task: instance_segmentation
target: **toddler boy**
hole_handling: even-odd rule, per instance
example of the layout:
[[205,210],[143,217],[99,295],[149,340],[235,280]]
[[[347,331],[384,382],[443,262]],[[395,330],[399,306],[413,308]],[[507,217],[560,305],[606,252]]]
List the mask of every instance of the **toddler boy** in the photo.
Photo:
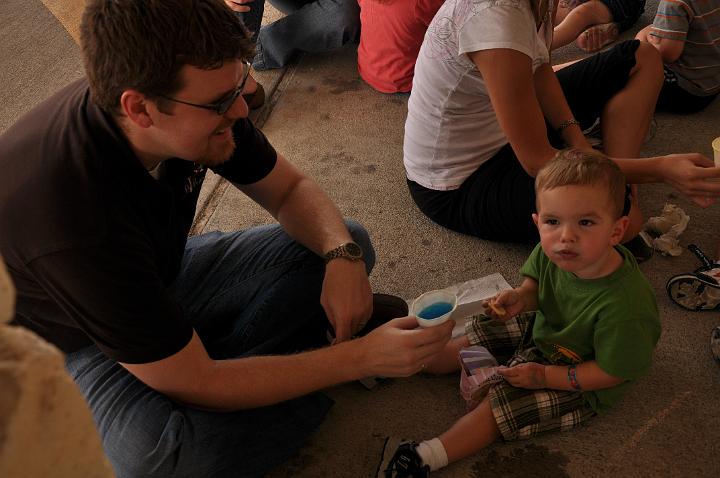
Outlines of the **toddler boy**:
[[438,373],[456,370],[458,351],[471,345],[483,345],[501,362],[509,367],[498,370],[505,380],[493,386],[481,403],[437,438],[419,443],[387,439],[377,477],[426,477],[430,472],[474,453],[498,439],[511,440],[529,438],[545,431],[571,429],[595,415],[604,413],[617,403],[630,384],[649,370],[652,355],[661,330],[654,293],[630,252],[619,244],[628,224],[625,178],[617,165],[599,153],[564,150],[541,170],[536,179],[537,213],[532,215],[540,235],[540,242],[520,271],[526,277],[520,287],[500,293],[488,302],[495,307],[467,322],[466,335],[450,342],[427,370]]

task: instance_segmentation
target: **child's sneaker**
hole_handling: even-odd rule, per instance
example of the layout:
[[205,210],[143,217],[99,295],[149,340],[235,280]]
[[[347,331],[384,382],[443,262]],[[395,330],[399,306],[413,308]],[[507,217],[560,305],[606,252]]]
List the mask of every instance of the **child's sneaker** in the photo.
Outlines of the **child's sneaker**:
[[671,300],[678,305],[686,309],[694,311],[705,310],[715,310],[720,304],[720,264],[714,263],[695,245],[691,244],[688,247],[704,265],[692,273],[680,274],[669,279],[666,285],[666,290]]
[[710,347],[712,355],[716,362],[720,365],[720,326],[716,326],[711,332]]
[[377,478],[428,478],[430,469],[429,466],[424,464],[416,450],[418,443],[390,437],[386,439],[383,449],[381,460],[378,467],[376,475]]

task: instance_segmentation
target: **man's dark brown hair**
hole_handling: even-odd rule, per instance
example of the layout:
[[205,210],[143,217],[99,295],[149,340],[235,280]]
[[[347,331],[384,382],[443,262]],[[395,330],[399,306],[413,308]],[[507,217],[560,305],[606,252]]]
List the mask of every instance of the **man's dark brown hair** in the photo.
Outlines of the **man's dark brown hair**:
[[83,14],[80,31],[84,66],[94,101],[107,112],[117,113],[122,92],[130,87],[154,99],[161,95],[171,96],[183,86],[178,77],[179,71],[185,64],[204,69],[220,68],[226,60],[251,59],[254,49],[248,32],[234,13],[220,0],[89,0]]

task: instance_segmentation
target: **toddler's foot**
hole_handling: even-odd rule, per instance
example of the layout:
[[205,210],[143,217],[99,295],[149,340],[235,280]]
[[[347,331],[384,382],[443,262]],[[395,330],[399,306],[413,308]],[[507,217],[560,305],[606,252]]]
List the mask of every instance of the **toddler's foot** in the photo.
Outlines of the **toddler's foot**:
[[429,476],[430,466],[424,464],[417,452],[417,443],[390,437],[386,439],[382,453],[381,459],[377,469],[376,478],[426,478]]
[[605,46],[615,41],[619,35],[619,24],[614,22],[601,24],[589,28],[582,33],[581,33],[576,42],[578,47],[589,53],[595,52],[601,49]]

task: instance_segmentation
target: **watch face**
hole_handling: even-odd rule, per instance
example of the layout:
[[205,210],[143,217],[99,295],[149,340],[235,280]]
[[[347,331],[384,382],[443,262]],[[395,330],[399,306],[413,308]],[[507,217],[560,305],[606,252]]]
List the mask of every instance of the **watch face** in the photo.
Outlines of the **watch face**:
[[346,251],[350,256],[360,258],[358,257],[362,257],[362,250],[359,245],[358,245],[354,243],[347,243],[345,246]]

